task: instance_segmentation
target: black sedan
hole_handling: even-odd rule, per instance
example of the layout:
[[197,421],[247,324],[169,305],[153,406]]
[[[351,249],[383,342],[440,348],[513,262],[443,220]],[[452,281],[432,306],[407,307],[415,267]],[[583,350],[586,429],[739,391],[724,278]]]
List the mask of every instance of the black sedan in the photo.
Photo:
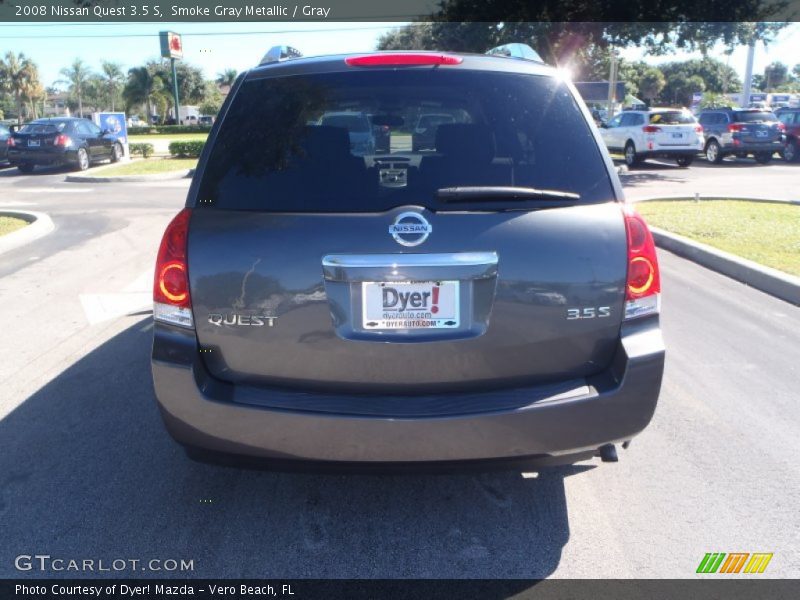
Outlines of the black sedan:
[[124,151],[120,140],[112,133],[102,130],[89,120],[77,118],[38,119],[27,124],[19,131],[12,133],[6,144],[7,156],[10,163],[24,173],[31,173],[36,165],[70,165],[81,171],[88,169],[92,163],[103,160],[110,160],[115,163],[122,158]]

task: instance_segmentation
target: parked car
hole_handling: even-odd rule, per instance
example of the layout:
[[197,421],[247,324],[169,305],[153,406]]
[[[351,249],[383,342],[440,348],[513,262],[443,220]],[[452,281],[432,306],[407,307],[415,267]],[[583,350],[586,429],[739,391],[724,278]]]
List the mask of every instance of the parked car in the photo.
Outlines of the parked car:
[[[539,466],[574,462],[595,456],[616,461],[615,444],[628,442],[648,425],[656,406],[665,360],[659,321],[660,278],[653,239],[643,219],[625,202],[618,176],[578,95],[555,69],[532,60],[466,54],[387,52],[373,54],[275,60],[239,76],[220,115],[221,125],[211,136],[184,207],[166,228],[155,265],[152,373],[160,412],[171,435],[199,460],[311,461],[318,464],[419,465],[486,461]],[[348,135],[361,114],[379,115],[379,122],[410,122],[429,106],[447,106],[464,115],[463,122],[439,124],[435,140],[436,153],[419,154],[397,147],[388,155],[364,156]]]
[[319,125],[326,127],[333,127],[345,129],[348,133],[350,141],[351,151],[355,154],[361,156],[374,154],[376,147],[372,126],[365,113],[358,112],[347,111],[343,112],[332,112],[326,113],[319,119]]
[[31,173],[37,165],[70,165],[81,171],[88,169],[92,163],[103,160],[118,161],[124,156],[124,150],[116,135],[102,130],[89,120],[77,118],[48,118],[32,121],[12,134],[7,143],[8,161],[24,173]]
[[647,110],[630,110],[619,113],[601,127],[601,135],[609,151],[616,153],[623,153],[626,165],[632,167],[651,157],[674,159],[680,167],[688,167],[704,146],[703,129],[690,111],[684,109],[662,108],[652,108]]
[[751,154],[761,165],[771,161],[774,153],[784,150],[783,127],[774,114],[768,110],[731,108],[717,108],[700,111],[699,120],[704,129],[706,139],[705,150],[706,159],[711,163],[718,164],[727,156],[733,155],[743,158]]
[[7,141],[11,135],[10,129],[0,124],[0,163],[4,163],[7,162]]
[[412,133],[412,151],[417,152],[423,150],[435,150],[435,145],[436,135],[439,125],[455,123],[455,118],[450,114],[421,114]]
[[788,162],[794,162],[800,160],[800,108],[783,108],[777,111],[776,115],[778,119],[783,125],[785,129],[785,136],[784,147],[782,151],[783,158]]
[[209,127],[213,124],[214,120],[214,116],[205,115],[201,115],[198,120],[198,124],[201,126],[205,126]]

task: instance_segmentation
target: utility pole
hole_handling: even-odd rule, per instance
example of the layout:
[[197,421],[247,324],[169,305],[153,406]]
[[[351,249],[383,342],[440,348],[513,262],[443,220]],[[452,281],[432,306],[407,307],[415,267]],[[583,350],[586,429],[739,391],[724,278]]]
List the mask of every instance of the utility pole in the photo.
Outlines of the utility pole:
[[747,61],[746,65],[742,99],[740,103],[742,107],[747,107],[749,104],[752,85],[753,67],[756,43],[755,35],[751,40],[748,50]]

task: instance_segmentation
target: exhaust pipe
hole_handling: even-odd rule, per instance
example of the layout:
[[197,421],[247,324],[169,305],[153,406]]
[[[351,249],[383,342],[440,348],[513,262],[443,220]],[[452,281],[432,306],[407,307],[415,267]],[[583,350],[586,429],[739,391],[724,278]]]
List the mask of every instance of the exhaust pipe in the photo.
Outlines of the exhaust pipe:
[[618,462],[618,457],[615,446],[614,444],[606,444],[599,448],[600,457],[603,462]]

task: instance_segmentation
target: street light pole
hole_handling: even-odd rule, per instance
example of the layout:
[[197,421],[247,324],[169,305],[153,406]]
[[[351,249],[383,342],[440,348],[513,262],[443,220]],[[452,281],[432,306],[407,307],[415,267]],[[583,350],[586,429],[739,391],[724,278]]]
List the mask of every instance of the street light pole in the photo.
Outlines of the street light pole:
[[173,82],[174,105],[175,107],[175,124],[178,125],[180,124],[179,113],[179,103],[178,84],[177,79],[176,60],[173,56],[171,59],[171,63]]
[[615,49],[611,47],[610,58],[610,68],[609,87],[607,103],[607,119],[610,120],[614,115],[614,107],[616,98],[617,76],[617,58]]
[[742,99],[740,103],[742,107],[746,107],[749,105],[752,86],[753,68],[756,41],[754,37],[749,44],[748,51]]

